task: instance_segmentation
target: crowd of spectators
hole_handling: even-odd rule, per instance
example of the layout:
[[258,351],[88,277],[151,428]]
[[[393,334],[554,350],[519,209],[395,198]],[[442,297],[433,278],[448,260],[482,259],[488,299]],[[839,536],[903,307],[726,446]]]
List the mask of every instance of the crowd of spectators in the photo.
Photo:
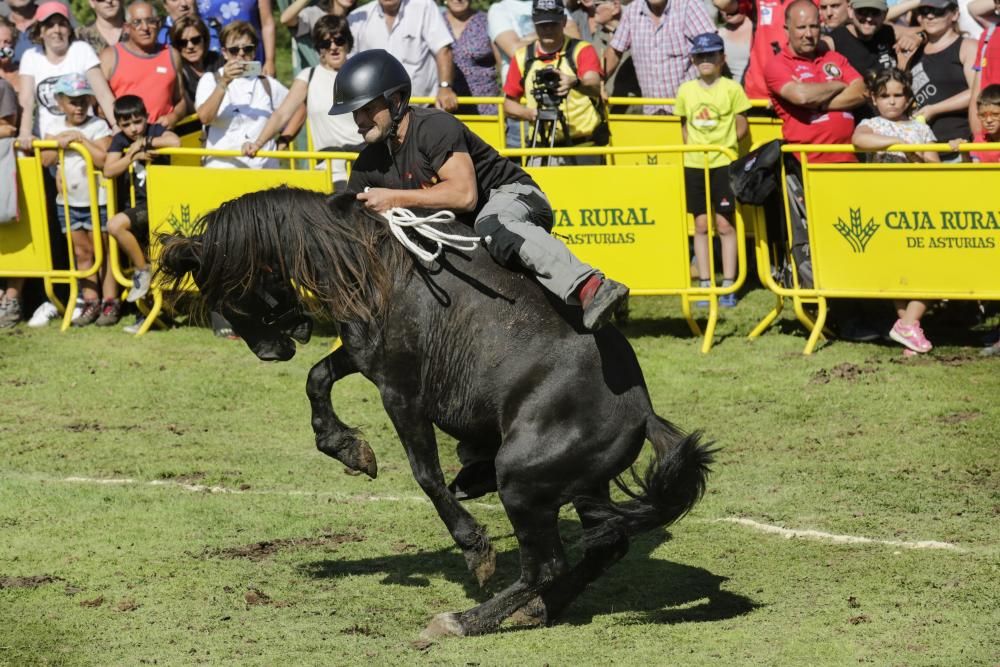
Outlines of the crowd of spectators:
[[[327,115],[338,70],[353,53],[382,48],[397,57],[413,80],[413,97],[431,98],[438,108],[463,114],[495,115],[496,104],[457,104],[460,97],[503,97],[508,146],[606,143],[605,100],[611,97],[677,98],[683,85],[694,80],[707,89],[717,84],[701,73],[691,45],[706,34],[718,37],[720,75],[755,104],[736,115],[771,114],[781,118],[787,140],[808,143],[851,143],[863,121],[883,117],[863,80],[884,71],[900,72],[913,96],[904,119],[924,125],[923,137],[953,143],[996,138],[993,97],[981,100],[980,92],[1000,84],[1000,39],[993,36],[1000,17],[1000,0],[498,0],[479,12],[469,0],[279,0],[280,8],[268,0],[89,0],[86,15],[74,16],[65,0],[4,0],[0,2],[0,138],[15,136],[20,146],[64,132],[65,100],[93,99],[89,114],[103,120],[112,134],[121,132],[113,109],[117,99],[140,99],[148,126],[170,130],[185,117],[196,114],[206,147],[239,150],[241,157],[205,159],[206,167],[256,168],[277,166],[258,152],[291,145],[307,120],[313,149],[334,151],[355,149],[360,139],[350,117]],[[19,322],[22,281],[8,280],[0,302],[0,328]],[[292,81],[277,80],[277,30],[287,30],[292,40]],[[680,108],[688,130],[709,127],[713,106]],[[671,103],[613,107],[616,112],[671,114],[678,111]],[[89,95],[56,95],[66,77],[85,81]],[[995,151],[943,154],[943,160],[993,160]],[[819,161],[856,160],[854,153],[821,153],[810,157]],[[333,177],[339,186],[347,178],[343,161],[333,161]],[[58,189],[54,172],[48,176],[54,210]],[[153,159],[150,152],[134,149],[141,159]]]

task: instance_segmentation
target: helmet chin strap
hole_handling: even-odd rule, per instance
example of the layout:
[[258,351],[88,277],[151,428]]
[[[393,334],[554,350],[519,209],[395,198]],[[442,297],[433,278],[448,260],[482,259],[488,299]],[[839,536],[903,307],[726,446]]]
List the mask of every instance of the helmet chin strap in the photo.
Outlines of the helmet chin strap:
[[391,117],[391,124],[387,138],[387,142],[390,152],[392,151],[391,145],[392,141],[396,139],[400,123],[405,115],[406,109],[406,105],[401,101],[394,106],[391,96],[387,96],[386,101],[390,111]]

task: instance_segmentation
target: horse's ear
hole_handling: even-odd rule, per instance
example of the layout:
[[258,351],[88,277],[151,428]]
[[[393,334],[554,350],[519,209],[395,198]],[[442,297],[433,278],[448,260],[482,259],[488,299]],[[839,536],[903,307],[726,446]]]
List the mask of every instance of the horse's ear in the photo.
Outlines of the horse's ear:
[[197,273],[201,266],[201,236],[186,237],[176,234],[165,234],[160,236],[162,247],[159,263],[159,272],[167,277],[177,280],[182,278],[188,273]]

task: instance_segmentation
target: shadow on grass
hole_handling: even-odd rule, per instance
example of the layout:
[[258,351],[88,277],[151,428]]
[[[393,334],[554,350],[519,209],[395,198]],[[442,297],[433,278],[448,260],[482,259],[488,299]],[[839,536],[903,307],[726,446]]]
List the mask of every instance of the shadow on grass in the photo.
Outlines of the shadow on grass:
[[[610,613],[630,613],[628,624],[666,624],[719,621],[747,614],[760,606],[748,597],[721,590],[727,579],[705,569],[650,557],[651,552],[670,539],[670,534],[664,530],[637,538],[632,543],[628,554],[602,577],[588,587],[557,621],[562,624],[583,625],[591,623],[594,617]],[[432,551],[397,554],[351,560],[322,560],[304,564],[299,568],[305,575],[317,578],[336,578],[384,573],[382,583],[418,587],[429,586],[431,578],[441,577],[462,586],[467,596],[478,604],[487,600],[496,592],[516,579],[519,572],[518,554],[515,549],[497,553],[497,569],[488,589],[479,589],[455,547]],[[579,536],[579,524],[563,520],[561,528],[570,543]],[[573,553],[569,559],[574,563],[581,554]]]

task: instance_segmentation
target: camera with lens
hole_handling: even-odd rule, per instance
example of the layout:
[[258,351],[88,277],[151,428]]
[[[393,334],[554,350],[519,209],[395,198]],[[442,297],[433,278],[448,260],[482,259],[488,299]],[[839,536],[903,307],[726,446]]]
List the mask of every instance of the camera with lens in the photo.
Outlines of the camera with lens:
[[532,94],[536,101],[539,109],[557,109],[565,97],[564,95],[559,95],[557,91],[561,83],[560,72],[552,67],[536,70],[534,77],[534,86],[532,90]]

